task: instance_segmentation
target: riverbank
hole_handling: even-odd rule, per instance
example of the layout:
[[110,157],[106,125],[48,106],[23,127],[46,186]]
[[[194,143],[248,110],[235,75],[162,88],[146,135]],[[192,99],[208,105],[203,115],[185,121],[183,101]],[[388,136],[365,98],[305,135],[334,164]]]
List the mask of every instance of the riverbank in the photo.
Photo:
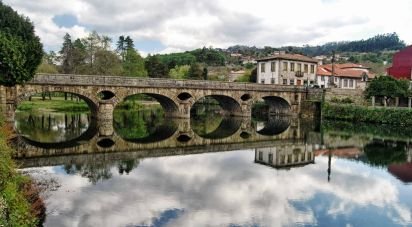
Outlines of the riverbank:
[[12,130],[4,124],[3,119],[0,119],[0,226],[38,226],[38,225],[44,217],[45,213],[45,207],[43,202],[39,196],[39,192],[29,178],[17,172],[17,168],[12,158],[12,149],[8,146],[7,142],[12,134]]
[[400,125],[412,125],[412,109],[402,108],[393,108],[371,107],[360,106],[343,104],[337,104],[325,103],[322,109],[322,116],[324,119],[335,120],[339,120],[353,122],[377,123],[381,124]]
[[[39,97],[33,97],[31,101],[23,101],[17,108],[18,111],[28,111],[26,112],[34,111],[45,112],[43,111],[62,112],[68,112],[72,113],[85,112],[89,112],[90,110],[86,102],[82,100],[76,101],[78,100],[66,100],[62,97],[53,97],[50,101],[49,99],[43,100]],[[156,107],[161,105],[157,102],[153,101],[137,100],[127,100],[120,103],[116,108],[128,110],[133,109],[140,109],[146,107]]]
[[85,112],[89,111],[89,108],[87,104],[82,100],[76,101],[78,100],[66,100],[62,97],[54,97],[50,100],[46,99],[47,100],[43,100],[39,97],[33,97],[31,101],[23,101],[17,108],[17,110],[22,111],[45,111],[68,112]]

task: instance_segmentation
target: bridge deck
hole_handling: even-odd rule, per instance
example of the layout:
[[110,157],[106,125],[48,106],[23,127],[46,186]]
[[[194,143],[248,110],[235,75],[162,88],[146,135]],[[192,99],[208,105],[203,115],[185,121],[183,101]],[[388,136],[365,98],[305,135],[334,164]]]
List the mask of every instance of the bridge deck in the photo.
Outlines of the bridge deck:
[[318,89],[308,89],[302,86],[284,85],[274,85],[251,83],[240,83],[216,81],[192,80],[179,80],[155,78],[139,78],[135,77],[113,76],[87,75],[54,74],[38,74],[27,84],[50,85],[77,85],[114,86],[128,87],[171,88],[211,89],[224,90],[230,89],[231,90],[263,91],[274,91],[297,92],[305,92],[309,90],[322,90]]

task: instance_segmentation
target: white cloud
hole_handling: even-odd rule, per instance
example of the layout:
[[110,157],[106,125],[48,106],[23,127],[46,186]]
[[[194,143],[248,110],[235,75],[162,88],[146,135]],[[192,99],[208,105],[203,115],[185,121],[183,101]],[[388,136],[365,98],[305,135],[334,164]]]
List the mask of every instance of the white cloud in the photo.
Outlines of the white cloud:
[[[94,185],[86,182],[81,176],[56,174],[63,186],[47,200],[48,208],[56,211],[56,215],[47,216],[47,225],[72,226],[107,226],[150,225],[167,210],[180,210],[179,215],[168,223],[168,226],[226,226],[230,224],[270,226],[289,226],[298,223],[310,225],[318,224],[318,215],[352,217],[358,209],[369,209],[376,212],[384,211],[387,219],[396,220],[401,224],[406,225],[412,221],[409,208],[405,204],[400,202],[398,189],[388,177],[383,176],[380,170],[366,168],[360,163],[340,160],[333,163],[332,182],[326,182],[327,157],[317,157],[315,164],[287,171],[279,170],[253,163],[254,151],[239,151],[232,152],[146,159],[127,176],[117,176],[117,168],[112,168],[113,178]],[[320,194],[328,195],[326,202],[312,207],[306,203]],[[292,203],[299,202],[304,204],[304,210],[297,209]]]
[[[412,20],[412,2],[408,0],[399,0],[394,3],[385,1],[363,0],[301,0],[275,1],[257,0],[253,1],[239,0],[229,0],[225,1],[211,0],[192,1],[188,0],[146,0],[125,0],[120,3],[109,0],[91,0],[53,1],[42,0],[36,1],[12,0],[3,1],[32,19],[35,23],[37,32],[48,49],[56,49],[61,43],[62,37],[66,31],[76,37],[83,36],[92,29],[113,37],[123,34],[132,35],[134,39],[151,39],[160,41],[166,48],[161,52],[187,50],[204,46],[225,47],[236,44],[241,44],[261,46],[269,45],[274,46],[312,44],[319,44],[332,41],[360,39],[383,33],[396,32],[408,43],[412,43],[412,32],[409,28]],[[79,26],[68,29],[56,26],[51,19],[55,16],[62,14],[74,15],[79,22]]]

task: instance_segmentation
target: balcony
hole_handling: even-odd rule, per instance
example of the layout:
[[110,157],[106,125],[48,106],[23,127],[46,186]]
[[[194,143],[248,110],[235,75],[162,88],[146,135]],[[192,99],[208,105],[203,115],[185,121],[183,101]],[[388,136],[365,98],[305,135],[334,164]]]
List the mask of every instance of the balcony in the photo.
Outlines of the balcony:
[[304,75],[305,74],[301,71],[297,71],[296,73],[295,71],[295,76],[298,77],[303,77]]

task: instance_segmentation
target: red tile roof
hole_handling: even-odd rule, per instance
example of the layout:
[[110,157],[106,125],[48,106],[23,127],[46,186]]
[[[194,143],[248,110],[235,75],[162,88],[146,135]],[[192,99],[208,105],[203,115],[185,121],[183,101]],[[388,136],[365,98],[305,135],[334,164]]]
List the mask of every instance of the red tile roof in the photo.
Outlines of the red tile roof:
[[[365,68],[367,70],[368,68],[361,65],[354,64],[350,63],[346,64],[335,64],[334,71],[334,76],[339,77],[361,78],[364,73],[368,74],[368,78],[374,78],[375,74],[369,72],[365,72]],[[324,76],[332,76],[332,66],[333,65],[330,64],[326,65],[321,65],[317,67],[317,75]]]

